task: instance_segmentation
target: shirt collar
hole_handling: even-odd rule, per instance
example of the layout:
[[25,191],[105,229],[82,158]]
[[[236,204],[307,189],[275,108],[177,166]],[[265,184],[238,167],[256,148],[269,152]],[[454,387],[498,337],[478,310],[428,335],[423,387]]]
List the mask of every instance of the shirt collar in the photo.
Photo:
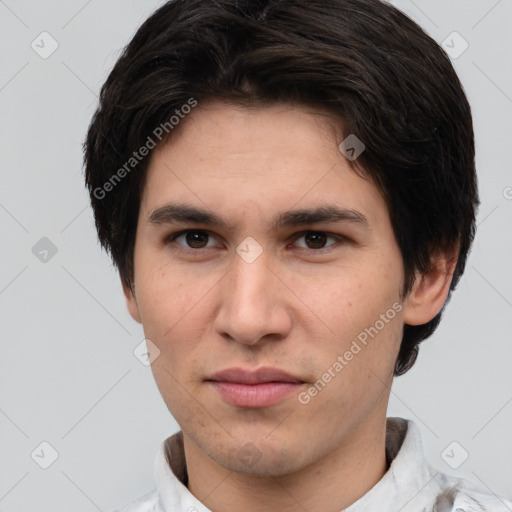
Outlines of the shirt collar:
[[386,457],[391,463],[388,470],[379,482],[356,502],[346,509],[345,512],[359,512],[371,510],[388,510],[405,512],[409,510],[423,510],[432,506],[432,499],[437,493],[437,489],[430,485],[438,473],[429,465],[424,456],[420,430],[413,421],[400,418],[387,418],[386,445]]
[[[422,510],[418,507],[431,505],[433,497],[438,494],[439,490],[430,485],[438,473],[427,462],[424,457],[420,431],[413,421],[400,418],[387,418],[386,443],[386,457],[391,466],[380,481],[356,502],[346,509],[345,512],[359,512],[371,510],[389,510],[406,512],[408,510]],[[155,463],[155,477],[161,510],[183,511],[194,510],[198,512],[212,512],[187,490],[188,477],[183,445],[183,435],[181,431],[166,439],[160,446]]]

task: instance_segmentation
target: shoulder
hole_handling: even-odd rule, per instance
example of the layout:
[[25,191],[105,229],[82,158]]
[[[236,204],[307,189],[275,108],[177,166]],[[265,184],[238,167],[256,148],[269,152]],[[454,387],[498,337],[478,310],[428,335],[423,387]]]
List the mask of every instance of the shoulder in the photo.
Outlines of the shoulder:
[[110,511],[113,512],[159,512],[160,508],[158,506],[158,495],[156,490],[153,490],[148,493],[142,496],[136,500],[120,508]]
[[440,479],[442,482],[442,491],[438,494],[431,512],[512,512],[512,501],[496,495],[475,485],[467,480],[439,474]]

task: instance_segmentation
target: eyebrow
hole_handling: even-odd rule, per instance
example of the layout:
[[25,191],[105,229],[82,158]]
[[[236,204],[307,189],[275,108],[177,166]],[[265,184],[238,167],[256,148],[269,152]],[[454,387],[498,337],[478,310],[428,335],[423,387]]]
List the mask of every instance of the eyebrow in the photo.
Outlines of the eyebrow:
[[[347,222],[358,224],[368,229],[370,225],[368,220],[360,211],[328,205],[309,209],[301,209],[286,211],[277,215],[273,221],[272,228],[276,230],[281,228],[322,223]],[[147,222],[156,226],[164,224],[179,222],[201,224],[213,227],[222,227],[228,230],[234,230],[234,226],[215,213],[208,210],[185,204],[168,204],[153,211]]]

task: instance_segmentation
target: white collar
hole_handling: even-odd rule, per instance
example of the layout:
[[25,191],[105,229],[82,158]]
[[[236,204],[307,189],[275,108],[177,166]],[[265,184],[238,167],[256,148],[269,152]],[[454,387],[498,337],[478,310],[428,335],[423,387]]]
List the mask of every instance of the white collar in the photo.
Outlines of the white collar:
[[[344,512],[475,512],[483,511],[512,512],[512,502],[502,499],[477,488],[465,480],[449,476],[433,468],[424,457],[420,431],[413,421],[400,418],[387,418],[386,455],[391,464],[388,470],[380,481],[356,502],[347,508]],[[152,495],[152,511],[159,512],[169,511],[178,512],[212,512],[189,492],[186,486],[187,478],[182,431],[166,439],[159,447],[154,468],[157,488]],[[150,507],[136,510],[150,510]]]

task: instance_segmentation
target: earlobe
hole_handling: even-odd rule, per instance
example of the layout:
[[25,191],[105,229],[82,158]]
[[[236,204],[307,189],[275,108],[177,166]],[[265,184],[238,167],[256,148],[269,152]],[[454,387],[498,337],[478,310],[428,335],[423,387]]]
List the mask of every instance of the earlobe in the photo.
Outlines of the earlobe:
[[142,321],[139,309],[134,293],[123,281],[122,283],[123,291],[125,298],[128,310],[132,318],[138,323],[142,324]]
[[403,319],[405,324],[412,325],[421,325],[427,323],[435,317],[442,308],[446,301],[449,291],[457,261],[458,251],[449,251],[435,258],[432,271],[427,274],[418,275],[415,282],[412,290],[404,301],[404,310]]

